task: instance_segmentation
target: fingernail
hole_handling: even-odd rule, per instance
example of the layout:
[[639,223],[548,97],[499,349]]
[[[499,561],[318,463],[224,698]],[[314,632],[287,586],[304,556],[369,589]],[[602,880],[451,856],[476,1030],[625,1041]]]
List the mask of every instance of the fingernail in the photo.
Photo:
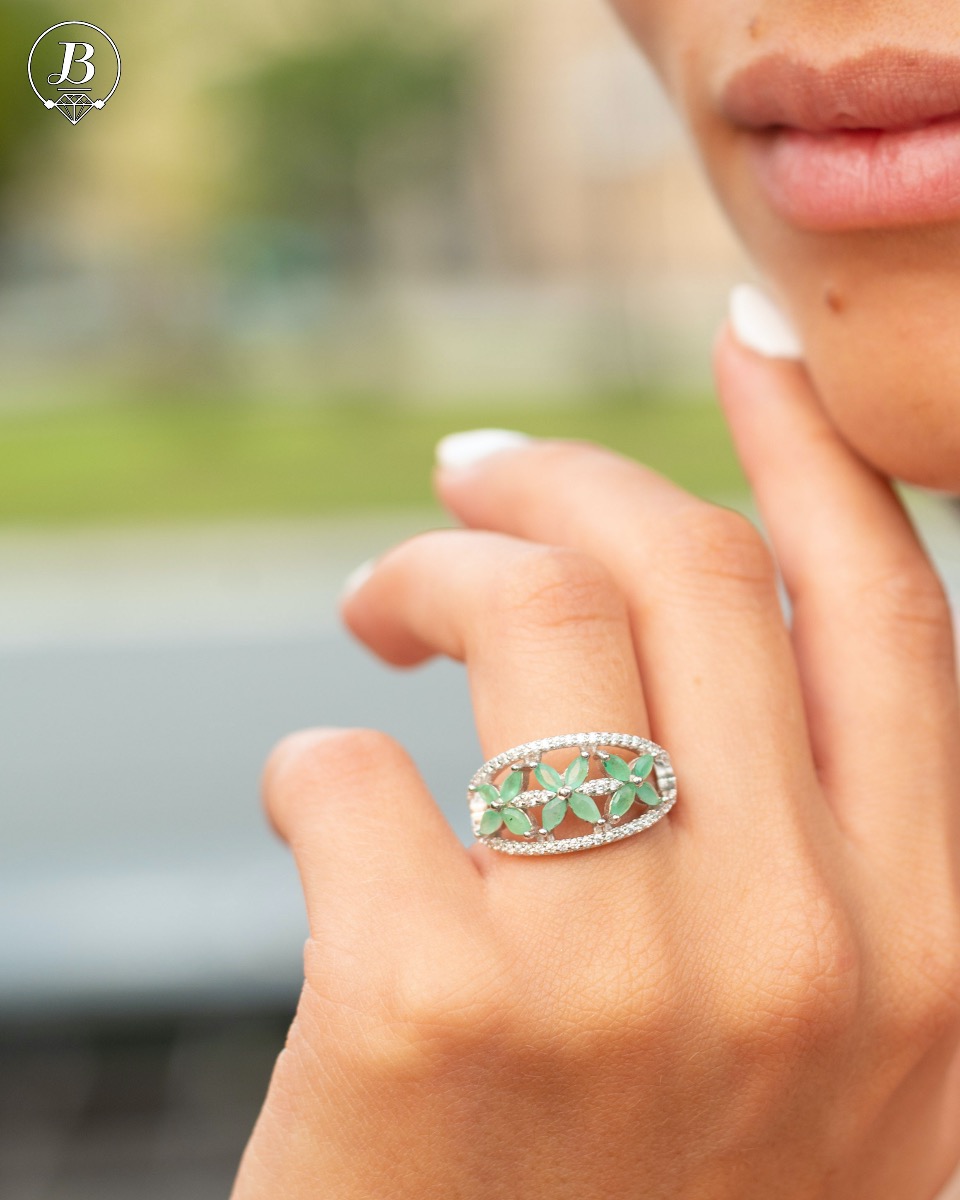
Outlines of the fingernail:
[[449,435],[440,440],[436,448],[436,461],[441,467],[459,469],[471,466],[501,451],[518,447],[532,440],[526,435],[519,432],[502,429],[478,429]]
[[356,593],[372,575],[376,564],[376,559],[371,558],[357,566],[347,577],[341,591],[341,598],[346,598]]
[[798,334],[788,319],[768,295],[752,284],[740,284],[731,289],[729,305],[729,317],[734,332],[741,345],[765,357],[799,360],[803,358],[803,350]]

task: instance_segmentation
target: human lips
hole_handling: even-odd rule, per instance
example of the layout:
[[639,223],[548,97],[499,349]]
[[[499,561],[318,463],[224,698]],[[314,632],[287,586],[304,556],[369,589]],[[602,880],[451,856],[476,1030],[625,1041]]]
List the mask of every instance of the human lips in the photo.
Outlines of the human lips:
[[960,58],[880,49],[824,70],[782,54],[764,57],[737,73],[721,92],[720,110],[729,122],[750,136],[750,159],[773,209],[796,225],[825,231],[945,221],[960,217]]
[[823,70],[781,53],[756,61],[732,77],[720,98],[723,113],[735,124],[754,129],[783,125],[816,134],[844,129],[905,130],[960,112],[960,58],[880,49]]

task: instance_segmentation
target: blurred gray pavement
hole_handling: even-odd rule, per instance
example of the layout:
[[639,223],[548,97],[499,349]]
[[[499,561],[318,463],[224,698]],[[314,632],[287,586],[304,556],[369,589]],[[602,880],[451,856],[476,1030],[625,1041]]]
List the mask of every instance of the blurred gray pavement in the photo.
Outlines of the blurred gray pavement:
[[437,520],[432,513],[391,518],[221,527],[0,536],[0,1010],[175,1008],[287,999],[296,993],[305,928],[298,883],[286,851],[268,830],[258,802],[258,780],[264,758],[276,740],[293,729],[322,724],[374,726],[402,739],[461,834],[468,834],[462,792],[478,756],[462,668],[441,661],[411,673],[384,668],[340,629],[335,604],[345,575],[363,559]]

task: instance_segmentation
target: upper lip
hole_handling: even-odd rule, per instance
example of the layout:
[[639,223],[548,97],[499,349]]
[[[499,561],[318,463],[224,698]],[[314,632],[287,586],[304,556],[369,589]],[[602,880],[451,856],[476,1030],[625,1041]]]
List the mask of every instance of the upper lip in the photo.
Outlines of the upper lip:
[[736,125],[751,129],[785,126],[815,133],[846,129],[902,130],[914,128],[960,113],[960,58],[915,51],[880,49],[821,68],[781,52],[756,60],[733,75],[721,91],[721,112]]

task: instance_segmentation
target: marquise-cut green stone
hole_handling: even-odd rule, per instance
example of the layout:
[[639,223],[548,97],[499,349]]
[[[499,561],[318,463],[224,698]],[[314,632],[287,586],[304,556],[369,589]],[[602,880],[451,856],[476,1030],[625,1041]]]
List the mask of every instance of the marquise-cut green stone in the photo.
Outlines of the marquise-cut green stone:
[[559,826],[566,815],[568,803],[564,797],[556,797],[543,806],[542,813],[542,823],[543,829],[549,832]]
[[629,782],[631,771],[629,766],[625,760],[616,755],[612,755],[603,762],[604,769],[608,775],[624,783]]
[[503,823],[503,818],[500,812],[488,810],[482,814],[479,829],[481,836],[487,836],[496,832]]
[[515,834],[524,834],[530,831],[533,827],[531,820],[522,810],[511,807],[508,807],[502,810],[502,817],[508,829]]
[[653,807],[658,806],[662,803],[662,798],[656,791],[652,785],[648,783],[644,783],[638,789],[638,798],[643,801],[646,805]]
[[570,798],[569,803],[574,813],[583,820],[595,824],[601,820],[601,813],[592,797],[582,792],[574,792]]
[[645,755],[636,759],[631,766],[631,774],[641,779],[646,779],[650,772],[653,766],[653,756],[649,755]]
[[580,755],[570,763],[565,772],[563,777],[565,786],[572,788],[577,788],[583,783],[589,772],[589,760]]
[[523,783],[523,777],[522,773],[518,771],[514,771],[506,777],[500,788],[499,798],[504,803],[509,803],[515,799],[521,792]]
[[548,790],[556,792],[564,785],[563,777],[551,766],[541,762],[535,769],[534,774],[543,787]]
[[632,805],[636,798],[637,789],[635,785],[630,784],[626,784],[615,792],[610,804],[610,815],[617,817],[622,816]]
[[477,787],[476,791],[488,805],[493,804],[498,804],[500,801],[500,795],[497,788],[490,784],[484,784]]

